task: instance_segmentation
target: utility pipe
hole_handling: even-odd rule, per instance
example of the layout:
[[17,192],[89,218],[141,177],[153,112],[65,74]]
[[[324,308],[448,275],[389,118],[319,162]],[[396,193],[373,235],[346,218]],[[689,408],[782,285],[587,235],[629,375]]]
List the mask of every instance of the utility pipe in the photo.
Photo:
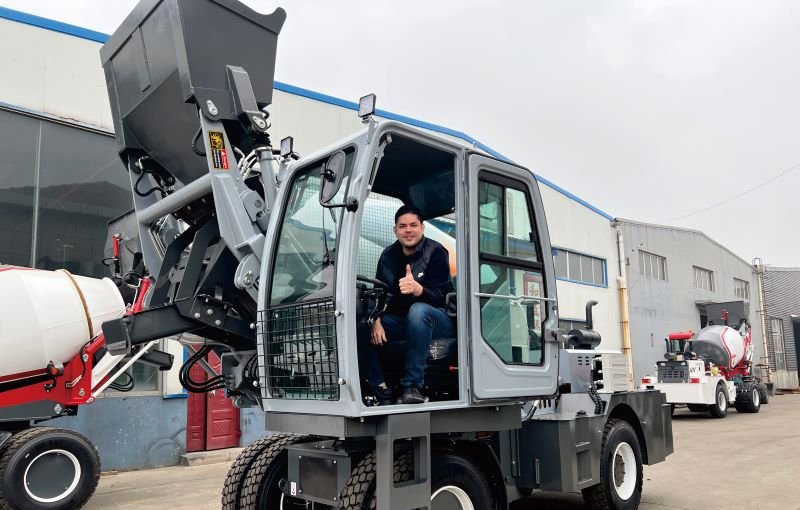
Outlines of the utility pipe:
[[632,356],[629,317],[629,310],[628,291],[625,274],[625,254],[622,230],[618,222],[614,222],[617,237],[618,259],[618,275],[617,279],[620,313],[620,324],[623,347],[623,353],[626,359],[628,384],[629,389],[634,389]]
[[767,363],[767,378],[768,382],[772,382],[772,373],[769,362],[769,358],[767,324],[767,314],[765,298],[764,283],[764,273],[765,269],[760,258],[755,258],[753,261],[754,270],[757,276],[759,299],[759,312],[762,330],[762,338],[764,353]]

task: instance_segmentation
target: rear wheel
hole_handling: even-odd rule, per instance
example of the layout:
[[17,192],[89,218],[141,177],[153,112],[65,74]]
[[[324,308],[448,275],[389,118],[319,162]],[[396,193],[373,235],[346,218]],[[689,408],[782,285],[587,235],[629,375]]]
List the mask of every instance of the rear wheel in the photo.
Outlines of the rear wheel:
[[734,404],[737,411],[741,413],[758,413],[761,405],[761,395],[757,384],[749,383],[744,384]]
[[439,455],[432,459],[432,483],[431,510],[470,510],[495,509],[496,505],[487,480],[478,468],[469,460],[457,454],[448,453],[448,454]]
[[643,469],[641,451],[637,435],[632,426],[626,420],[608,420],[604,431],[600,470],[600,483],[582,491],[584,500],[592,510],[634,510],[638,508],[641,499],[643,480]]
[[709,408],[710,413],[713,418],[723,418],[727,415],[728,403],[725,386],[721,384],[718,384],[715,391],[715,403],[710,405]]
[[758,384],[759,391],[761,398],[761,404],[768,404],[769,400],[769,393],[766,384]]
[[8,440],[0,458],[0,491],[7,507],[19,509],[38,509],[59,510],[76,509],[82,507],[95,491],[100,475],[100,459],[94,446],[82,435],[69,430],[44,427],[34,427],[15,434]]

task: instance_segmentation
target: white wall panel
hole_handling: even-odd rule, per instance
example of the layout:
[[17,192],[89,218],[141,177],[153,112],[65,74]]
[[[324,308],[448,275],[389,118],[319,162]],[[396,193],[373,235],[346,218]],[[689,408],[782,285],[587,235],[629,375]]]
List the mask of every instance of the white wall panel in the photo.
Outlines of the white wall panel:
[[113,127],[111,120],[109,102],[99,55],[100,43],[0,18],[0,40],[14,42],[0,45],[0,65],[6,71],[4,79],[0,81],[0,101],[9,104],[109,129]]
[[601,335],[603,349],[622,349],[617,282],[618,271],[616,237],[616,231],[612,228],[609,220],[562,193],[540,182],[540,187],[552,245],[606,260],[606,266],[608,287],[604,288],[558,280],[559,317],[580,320],[585,316],[585,305],[588,300],[598,300],[593,312],[594,327]]

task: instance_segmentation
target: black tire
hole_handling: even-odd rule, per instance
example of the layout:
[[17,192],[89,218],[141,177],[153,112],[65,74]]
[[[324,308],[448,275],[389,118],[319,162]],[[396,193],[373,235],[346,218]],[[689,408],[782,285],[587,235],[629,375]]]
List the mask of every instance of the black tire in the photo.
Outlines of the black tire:
[[761,398],[761,403],[762,405],[770,403],[769,402],[769,393],[766,384],[758,384],[759,391]]
[[263,437],[248,446],[239,454],[229,470],[223,486],[222,497],[222,510],[239,510],[239,500],[242,484],[247,475],[252,464],[259,455],[274,442],[286,434],[276,434]]
[[[586,504],[593,510],[634,510],[638,508],[642,497],[643,475],[643,468],[641,451],[637,435],[632,426],[627,421],[611,419],[607,423],[604,431],[601,455],[600,476],[600,483],[582,491]],[[629,478],[631,467],[635,475],[633,479]]]
[[275,434],[265,439],[271,439],[251,461],[248,468],[243,471],[244,475],[241,479],[239,493],[237,510],[270,510],[282,508],[286,510],[293,508],[305,508],[305,502],[291,498],[286,498],[282,501],[283,494],[278,485],[281,480],[287,477],[288,467],[288,458],[285,449],[287,445],[313,441],[318,438],[310,436],[295,434]]
[[707,412],[709,406],[701,404],[687,404],[689,411],[694,412]]
[[496,504],[488,482],[479,469],[469,460],[457,454],[447,453],[432,458],[432,480],[431,487],[432,495],[431,510],[442,508],[466,508],[461,502],[467,499],[474,509],[496,510]]
[[729,405],[725,386],[722,384],[718,384],[715,391],[715,395],[714,399],[715,403],[708,406],[708,409],[712,418],[720,419],[726,417]]
[[[350,510],[375,510],[377,506],[376,487],[375,481],[376,477],[375,465],[376,461],[376,452],[371,452],[360,461],[352,471],[351,476],[342,492],[340,500],[340,508]],[[409,481],[413,473],[413,451],[395,456],[394,470],[393,477],[394,482]]]
[[[478,469],[468,459],[450,452],[434,455],[432,459],[432,471],[431,490],[437,499],[432,501],[431,510],[437,510],[436,500],[442,505],[447,498],[447,503],[456,505],[447,508],[458,508],[458,497],[468,498],[475,509],[496,510],[496,505],[487,481]],[[342,493],[340,509],[347,510],[376,510],[377,506],[375,462],[375,452],[366,455],[353,471],[351,477]],[[393,482],[401,482],[410,480],[413,473],[413,451],[395,457]]]
[[761,395],[757,384],[751,383],[744,383],[737,397],[734,405],[738,413],[757,413],[760,411],[761,403]]
[[81,508],[95,492],[100,476],[100,460],[96,448],[82,435],[70,430],[41,427],[34,427],[17,433],[7,442],[0,456],[0,486],[5,507],[17,510],[73,510]]

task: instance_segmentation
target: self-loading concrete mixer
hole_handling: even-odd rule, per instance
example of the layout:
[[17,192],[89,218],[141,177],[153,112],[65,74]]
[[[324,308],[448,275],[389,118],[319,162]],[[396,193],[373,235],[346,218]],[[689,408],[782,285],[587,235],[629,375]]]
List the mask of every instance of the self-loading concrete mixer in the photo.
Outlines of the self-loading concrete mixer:
[[[107,351],[101,323],[140,310],[150,283],[148,278],[126,278],[137,291],[132,305],[126,305],[117,284],[109,278],[96,279],[73,275],[65,270],[49,271],[3,265],[0,269],[0,414],[0,509],[55,510],[78,508],[85,503],[94,491],[100,475],[100,462],[96,449],[87,438],[71,430],[35,425],[48,419],[76,414],[80,406],[92,403],[107,388],[125,392],[133,388],[133,379],[129,376],[118,379],[136,360],[144,360],[163,369],[171,366],[171,355],[152,349],[154,342],[147,343],[127,354],[113,354]],[[117,255],[119,238],[114,238],[115,254],[109,260],[117,269],[116,279],[122,284]]]
[[[767,388],[752,372],[752,359],[753,351],[751,327],[747,321],[743,302],[731,302],[709,307],[718,311],[720,325],[710,324],[696,333],[690,331],[686,332],[671,333],[666,340],[667,351],[664,360],[656,363],[656,376],[646,376],[642,378],[642,387],[661,390],[672,405],[685,404],[691,411],[700,412],[708,411],[715,418],[724,418],[731,402],[738,412],[757,413],[761,405],[768,402]],[[738,323],[737,327],[727,326],[729,322]]]
[[[139,3],[101,50],[120,155],[128,170],[144,258],[155,278],[154,289],[143,311],[103,323],[109,352],[123,354],[150,340],[191,332],[221,353],[223,385],[237,407],[259,406],[268,413],[267,429],[277,432],[247,447],[233,464],[223,489],[222,509],[288,508],[409,510],[415,508],[506,509],[511,502],[541,490],[582,493],[593,509],[636,509],[640,504],[644,464],[660,463],[672,450],[671,417],[663,395],[654,391],[619,391],[599,385],[600,334],[590,327],[565,334],[559,330],[555,274],[542,198],[533,172],[455,139],[395,121],[378,121],[373,95],[363,97],[358,109],[364,129],[301,158],[287,138],[274,148],[269,132],[277,40],[287,13],[261,14],[233,0],[145,0]],[[455,291],[441,296],[454,329],[420,350],[425,379],[413,403],[377,398],[359,364],[358,334],[379,319],[392,292],[389,284],[373,277],[382,246],[373,234],[393,232],[386,205],[393,212],[402,204],[414,204],[425,224],[436,225],[452,237],[451,274],[456,273]],[[385,353],[386,385],[395,386],[388,368],[406,369],[402,344],[425,339],[396,337],[399,354]],[[204,390],[185,376],[182,381],[189,391]],[[199,360],[193,355],[182,372]]]

